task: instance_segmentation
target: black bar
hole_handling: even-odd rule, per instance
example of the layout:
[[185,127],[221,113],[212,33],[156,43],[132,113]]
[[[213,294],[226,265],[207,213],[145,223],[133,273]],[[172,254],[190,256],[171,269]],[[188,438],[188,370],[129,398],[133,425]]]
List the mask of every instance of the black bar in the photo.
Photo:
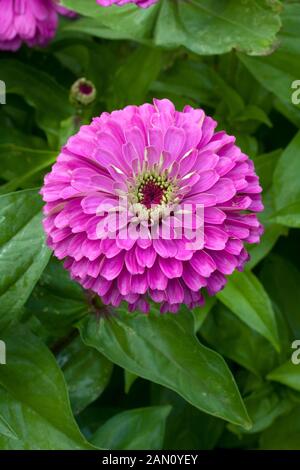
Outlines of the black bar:
[[298,467],[300,459],[300,451],[277,451],[233,450],[195,451],[111,451],[107,450],[103,451],[54,451],[0,451],[0,465],[13,463],[22,465],[27,463],[40,465],[45,463],[49,465],[53,464],[72,465],[72,468],[82,468],[85,470],[87,465],[89,466],[88,470],[95,468],[104,468],[121,466],[125,468],[136,468],[167,465],[173,466],[177,465],[203,469],[216,467],[223,468],[227,465],[234,466],[238,464],[242,467],[258,464],[271,466],[282,468],[288,464],[294,464]]

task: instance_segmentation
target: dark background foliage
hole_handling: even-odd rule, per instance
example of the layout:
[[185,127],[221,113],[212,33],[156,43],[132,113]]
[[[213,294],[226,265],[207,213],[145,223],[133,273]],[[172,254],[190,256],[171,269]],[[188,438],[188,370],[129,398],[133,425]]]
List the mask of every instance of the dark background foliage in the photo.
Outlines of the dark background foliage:
[[[116,449],[206,449],[223,448],[300,449],[300,366],[291,362],[293,340],[300,339],[300,264],[299,241],[300,215],[300,106],[292,103],[292,82],[300,78],[300,2],[252,0],[161,0],[150,9],[142,10],[131,5],[120,8],[101,8],[92,0],[64,0],[63,4],[82,14],[76,21],[61,20],[57,36],[46,49],[22,49],[16,53],[0,52],[0,77],[7,85],[7,103],[0,108],[0,337],[7,345],[7,365],[0,365],[0,449],[90,449],[94,447]],[[183,307],[179,315],[159,315],[154,304],[150,316],[127,314],[123,308],[110,317],[95,315],[95,306],[46,248],[41,223],[41,200],[37,190],[67,137],[76,131],[77,111],[69,102],[69,88],[81,76],[93,81],[97,89],[97,101],[80,116],[83,123],[102,112],[163,97],[173,100],[179,110],[186,104],[202,108],[219,121],[219,128],[235,135],[240,146],[253,159],[263,187],[265,210],[261,217],[266,229],[260,245],[250,248],[251,260],[245,272],[232,275],[225,290],[192,313]]]

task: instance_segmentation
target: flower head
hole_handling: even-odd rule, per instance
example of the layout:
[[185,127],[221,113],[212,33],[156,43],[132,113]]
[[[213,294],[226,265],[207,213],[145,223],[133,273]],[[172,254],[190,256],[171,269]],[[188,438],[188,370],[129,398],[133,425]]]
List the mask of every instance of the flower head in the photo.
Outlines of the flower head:
[[116,5],[121,6],[126,4],[133,3],[137,5],[138,7],[145,8],[149,7],[154,4],[158,2],[158,0],[97,0],[97,3],[102,6],[107,7],[112,5]]
[[59,11],[61,7],[56,0],[0,0],[0,50],[6,50],[15,51],[20,48],[24,41],[29,47],[38,46],[45,46],[54,36],[56,32],[58,21],[58,11],[62,14],[70,14],[70,10]]
[[213,295],[225,286],[226,276],[236,269],[241,270],[248,258],[244,243],[257,243],[263,230],[254,212],[262,211],[261,190],[252,162],[235,144],[235,138],[215,129],[217,123],[200,109],[186,107],[179,113],[168,99],[140,106],[128,106],[122,110],[102,114],[89,125],[81,127],[77,135],[70,138],[53,167],[51,173],[47,175],[41,192],[46,203],[44,224],[50,246],[59,259],[65,259],[65,265],[73,278],[99,295],[104,303],[117,306],[125,299],[130,310],[139,309],[147,313],[149,298],[161,304],[161,311],[176,312],[182,302],[191,308],[203,303],[202,289]]

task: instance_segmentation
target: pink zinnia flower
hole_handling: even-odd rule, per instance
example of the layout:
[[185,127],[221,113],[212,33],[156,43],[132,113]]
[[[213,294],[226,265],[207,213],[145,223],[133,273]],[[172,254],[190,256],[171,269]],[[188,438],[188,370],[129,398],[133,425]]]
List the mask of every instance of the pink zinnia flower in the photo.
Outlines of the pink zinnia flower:
[[[202,287],[212,296],[225,286],[226,276],[236,269],[241,270],[248,257],[243,243],[257,243],[263,230],[254,212],[262,211],[261,190],[252,162],[235,144],[235,138],[223,132],[215,132],[216,122],[201,110],[188,106],[181,112],[176,111],[172,103],[165,99],[140,106],[128,106],[122,110],[102,114],[89,125],[82,127],[76,135],[70,138],[44,182],[41,192],[46,203],[44,224],[50,246],[59,259],[65,259],[65,266],[71,273],[72,278],[99,295],[104,303],[118,306],[123,299],[128,302],[130,310],[138,309],[148,312],[148,298],[161,304],[161,311],[176,312],[182,302],[191,308],[203,303]],[[135,226],[136,231],[124,237],[124,230]],[[110,223],[117,214],[118,226],[113,230]],[[180,215],[190,211],[193,217],[181,220]],[[202,220],[197,214],[197,207],[203,208]],[[178,228],[184,229],[178,238]],[[163,236],[166,228],[170,237]],[[126,204],[120,203],[120,196]]]
[[126,4],[133,3],[142,8],[146,8],[152,5],[158,1],[159,0],[96,0],[99,5],[106,7],[113,5],[116,5],[121,6]]
[[0,50],[6,50],[15,51],[20,48],[24,41],[29,47],[38,46],[45,46],[54,36],[56,32],[58,21],[57,10],[62,14],[70,15],[70,11],[59,6],[57,0],[0,0]]

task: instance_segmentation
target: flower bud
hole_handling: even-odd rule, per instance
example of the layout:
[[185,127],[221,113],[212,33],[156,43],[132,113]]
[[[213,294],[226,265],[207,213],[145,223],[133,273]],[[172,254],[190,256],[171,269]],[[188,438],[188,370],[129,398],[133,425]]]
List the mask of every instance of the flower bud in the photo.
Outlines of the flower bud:
[[85,78],[81,78],[76,80],[71,87],[70,94],[70,102],[76,106],[83,107],[87,106],[94,102],[96,97],[97,92],[95,87],[93,83]]

